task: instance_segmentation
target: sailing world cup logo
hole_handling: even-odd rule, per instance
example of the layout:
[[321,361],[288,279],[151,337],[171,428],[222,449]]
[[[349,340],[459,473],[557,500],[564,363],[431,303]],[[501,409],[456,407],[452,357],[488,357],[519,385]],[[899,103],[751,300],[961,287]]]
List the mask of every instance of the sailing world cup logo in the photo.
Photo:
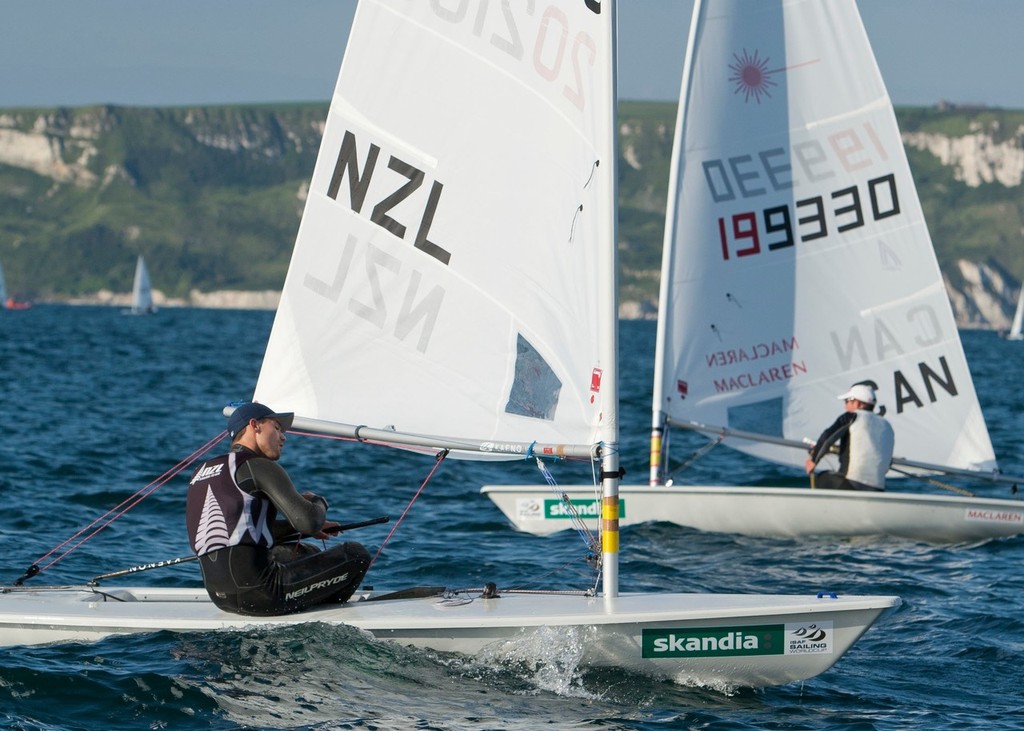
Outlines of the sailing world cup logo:
[[833,625],[831,621],[822,621],[811,623],[786,623],[785,654],[831,654],[833,650]]

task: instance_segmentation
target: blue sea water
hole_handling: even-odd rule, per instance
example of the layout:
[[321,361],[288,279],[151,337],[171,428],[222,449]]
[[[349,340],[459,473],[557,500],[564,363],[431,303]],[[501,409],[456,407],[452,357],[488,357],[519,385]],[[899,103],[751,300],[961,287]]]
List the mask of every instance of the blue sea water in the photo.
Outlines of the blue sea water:
[[[878,622],[834,668],[812,680],[783,687],[728,692],[686,687],[640,675],[581,669],[557,634],[513,658],[467,658],[405,648],[371,640],[353,630],[310,625],[286,630],[185,634],[158,632],[91,643],[0,649],[0,727],[15,729],[648,729],[681,728],[736,729],[1019,729],[1024,719],[1024,686],[1019,662],[1024,652],[1024,538],[945,548],[897,540],[787,540],[703,534],[659,523],[625,529],[622,539],[622,590],[785,593],[819,591],[900,595],[905,603]],[[223,429],[222,406],[252,393],[273,313],[179,309],[138,317],[101,307],[38,306],[24,312],[0,312],[0,381],[3,398],[0,493],[5,509],[0,584],[11,584],[33,561],[180,462]],[[572,531],[542,539],[514,532],[477,488],[492,481],[541,480],[532,465],[486,465],[448,462],[431,479],[366,579],[381,588],[422,584],[585,587],[590,584],[581,541]],[[393,523],[351,533],[374,553],[433,467],[431,459],[381,448],[292,436],[282,461],[300,487],[325,493],[343,521],[390,514]],[[182,515],[185,478],[179,475],[32,583],[75,583],[101,573],[188,554]],[[966,332],[965,346],[1002,468],[1015,475],[1024,472],[1024,400],[1019,389],[1024,346],[983,332]],[[624,321],[622,377],[623,464],[634,481],[646,473],[654,324]],[[755,482],[780,477],[735,453],[717,449],[687,472],[687,478]],[[197,585],[195,563],[105,582]],[[557,464],[554,473],[564,483],[580,477]],[[1006,485],[978,491],[1010,497]]]

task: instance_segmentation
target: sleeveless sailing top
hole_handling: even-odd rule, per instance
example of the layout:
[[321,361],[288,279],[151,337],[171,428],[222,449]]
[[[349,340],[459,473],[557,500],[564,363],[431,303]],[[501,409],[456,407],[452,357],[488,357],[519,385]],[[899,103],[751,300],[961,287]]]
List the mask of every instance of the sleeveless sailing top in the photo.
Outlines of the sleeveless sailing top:
[[849,452],[845,475],[847,479],[878,488],[885,488],[885,475],[889,468],[892,459],[894,444],[894,432],[888,421],[872,412],[864,410],[858,410],[849,430]]
[[271,548],[274,544],[268,519],[272,506],[271,501],[262,495],[252,495],[239,488],[235,478],[236,470],[255,454],[234,451],[205,462],[196,470],[189,484],[186,501],[186,521],[191,546],[196,555],[201,556],[226,547],[244,545]]

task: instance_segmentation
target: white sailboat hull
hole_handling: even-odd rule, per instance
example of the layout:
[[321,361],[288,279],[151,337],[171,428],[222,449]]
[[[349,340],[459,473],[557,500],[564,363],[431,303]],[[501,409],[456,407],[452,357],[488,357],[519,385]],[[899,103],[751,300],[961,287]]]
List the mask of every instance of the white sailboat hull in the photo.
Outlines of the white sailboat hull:
[[544,640],[547,627],[558,633],[559,643],[574,635],[584,665],[618,667],[687,683],[756,687],[788,683],[811,677],[829,669],[884,611],[901,603],[897,597],[673,594],[627,594],[611,599],[560,594],[508,594],[488,599],[469,594],[358,602],[278,617],[246,617],[217,610],[202,589],[162,588],[43,587],[10,589],[0,597],[0,646],[76,641],[95,641],[114,635],[167,630],[181,632],[232,630],[254,627],[280,627],[312,622],[351,625],[382,639],[421,648],[472,655],[492,650],[500,657]]
[[[886,536],[943,544],[967,543],[1024,534],[1024,500],[882,492],[815,490],[800,488],[732,486],[654,486],[620,485],[620,527],[661,520],[704,531],[780,537],[831,537]],[[552,491],[541,486],[484,486],[481,491],[495,503],[518,530],[544,536],[574,526]],[[588,527],[597,526],[596,510],[591,508],[595,493],[592,486],[559,486],[582,514]]]

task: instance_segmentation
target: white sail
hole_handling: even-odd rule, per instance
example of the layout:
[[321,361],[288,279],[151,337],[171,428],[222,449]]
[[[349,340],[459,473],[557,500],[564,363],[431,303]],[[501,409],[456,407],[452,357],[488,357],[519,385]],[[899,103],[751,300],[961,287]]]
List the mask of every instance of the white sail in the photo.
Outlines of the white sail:
[[1007,339],[1016,340],[1024,339],[1024,333],[1022,333],[1022,325],[1024,325],[1024,285],[1022,285],[1019,295],[1017,304],[1014,316]]
[[600,311],[599,289],[613,232],[614,212],[607,204],[613,179],[609,34],[602,29],[603,18],[580,2],[513,15],[483,3],[469,12],[467,3],[360,2],[332,103],[307,203],[254,398],[305,417],[412,432],[489,440],[596,443],[602,412],[609,422],[613,405],[601,378],[611,367],[607,338],[594,314]]
[[133,285],[131,313],[136,314],[141,314],[153,312],[154,308],[151,283],[146,265],[143,256],[138,255]]
[[[853,0],[752,2],[721,0],[696,7],[682,85],[665,244],[654,400],[655,426],[663,420],[711,424],[798,441],[814,439],[842,410],[836,397],[857,381],[874,380],[896,435],[896,453],[921,461],[966,468],[994,469],[994,456],[901,141],[893,110]],[[766,459],[798,466],[806,459],[802,451],[759,442],[731,441],[731,445]]]

